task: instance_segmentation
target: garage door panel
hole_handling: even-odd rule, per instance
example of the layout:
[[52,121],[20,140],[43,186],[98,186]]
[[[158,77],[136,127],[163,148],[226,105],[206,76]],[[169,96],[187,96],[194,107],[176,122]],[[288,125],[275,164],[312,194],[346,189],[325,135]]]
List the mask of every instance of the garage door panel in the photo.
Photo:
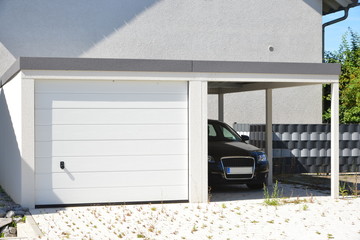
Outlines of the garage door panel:
[[127,140],[146,139],[150,140],[155,139],[155,140],[168,139],[187,139],[187,124],[165,124],[161,125],[64,125],[42,126],[36,126],[36,141],[77,140]]
[[86,94],[91,93],[182,93],[187,94],[187,84],[184,84],[184,82],[171,82],[163,81],[159,82],[153,81],[109,81],[105,80],[103,81],[65,80],[58,81],[42,80],[37,80],[37,84],[35,87],[35,93],[82,93]]
[[152,186],[150,187],[129,187],[107,188],[76,189],[55,189],[50,191],[46,190],[38,190],[36,193],[36,201],[37,205],[54,204],[74,204],[85,203],[89,201],[88,196],[92,196],[93,202],[100,203],[114,202],[115,198],[117,203],[130,202],[135,202],[154,201],[155,198],[158,201],[167,201],[176,199],[179,200],[188,200],[188,190],[187,186]]
[[42,142],[36,142],[35,146],[36,152],[36,157],[58,157],[65,156],[63,157],[72,156],[99,156],[138,155],[181,154],[187,154],[187,140],[130,140],[128,141],[64,141]]
[[[187,82],[143,81],[91,81],[83,80],[79,81],[65,80],[35,80],[35,174],[36,204],[62,204],[81,203],[184,200],[188,199],[188,104]],[[62,160],[65,164],[65,169],[59,168]]]
[[37,95],[36,104],[36,108],[41,109],[50,109],[67,108],[71,109],[78,108],[150,108],[187,108],[187,96],[181,93],[140,93],[104,94],[81,94],[75,93],[71,94],[51,93],[42,93]]
[[35,110],[36,117],[35,122],[36,125],[63,124],[77,124],[81,125],[92,124],[101,124],[99,125],[108,124],[142,124],[146,123],[151,124],[172,124],[187,123],[187,109],[56,109],[52,110]]
[[45,189],[52,190],[50,189],[85,188],[117,187],[155,186],[172,186],[183,185],[187,178],[187,170],[149,171],[138,171],[116,172],[98,172],[71,173],[65,170],[63,173],[37,174],[36,179],[37,183],[36,189]]
[[41,157],[37,158],[37,173],[51,173],[55,172],[63,174],[64,170],[60,169],[60,162],[63,161],[67,169],[71,172],[90,172],[95,170],[100,172],[115,171],[153,171],[176,170],[187,170],[188,165],[186,160],[188,155],[156,155],[154,156],[117,156],[85,157],[55,157],[51,158],[47,157],[43,158]]

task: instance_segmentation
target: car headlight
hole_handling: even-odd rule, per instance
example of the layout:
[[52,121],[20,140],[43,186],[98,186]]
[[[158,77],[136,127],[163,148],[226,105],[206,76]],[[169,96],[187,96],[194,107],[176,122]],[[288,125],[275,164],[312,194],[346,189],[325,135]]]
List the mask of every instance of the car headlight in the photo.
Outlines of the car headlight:
[[213,157],[212,156],[208,156],[208,163],[215,163],[215,161]]
[[258,162],[260,163],[267,162],[267,158],[265,153],[263,152],[254,152],[251,154],[257,161]]
[[265,154],[259,154],[257,160],[259,162],[266,162],[267,160],[267,158]]

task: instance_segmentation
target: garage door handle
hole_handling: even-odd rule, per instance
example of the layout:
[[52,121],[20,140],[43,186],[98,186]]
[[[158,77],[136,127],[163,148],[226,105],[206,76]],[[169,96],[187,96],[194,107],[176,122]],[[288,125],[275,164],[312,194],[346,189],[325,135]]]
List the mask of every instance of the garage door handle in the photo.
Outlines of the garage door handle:
[[60,163],[60,168],[63,169],[65,168],[65,164],[62,160]]

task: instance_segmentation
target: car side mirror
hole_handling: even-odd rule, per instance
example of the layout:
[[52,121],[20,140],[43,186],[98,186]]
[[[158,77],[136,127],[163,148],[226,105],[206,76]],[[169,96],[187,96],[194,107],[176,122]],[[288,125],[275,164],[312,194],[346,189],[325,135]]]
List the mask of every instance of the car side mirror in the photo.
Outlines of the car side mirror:
[[243,142],[246,142],[250,140],[250,137],[246,135],[241,135],[241,138]]

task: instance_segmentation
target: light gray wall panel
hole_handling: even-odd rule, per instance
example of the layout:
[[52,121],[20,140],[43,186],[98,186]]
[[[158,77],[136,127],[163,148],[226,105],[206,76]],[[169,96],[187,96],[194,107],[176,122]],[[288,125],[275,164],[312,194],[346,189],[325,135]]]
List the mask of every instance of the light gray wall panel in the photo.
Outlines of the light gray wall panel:
[[[275,0],[265,1],[225,0],[221,1],[193,0],[174,1],[170,0],[110,0],[104,1],[96,0],[58,1],[36,0],[2,0],[0,4],[0,75],[20,56],[75,57],[106,58],[174,59],[179,60],[261,61],[266,62],[321,62],[321,0]],[[315,88],[310,91],[304,88],[292,93],[289,99],[287,89],[278,90],[274,100],[275,122],[299,123],[304,121],[308,123],[318,123],[321,115],[321,88]],[[225,97],[229,113],[239,111],[252,117],[245,122],[259,123],[253,116],[264,111],[263,100],[259,101],[258,94],[250,95],[239,94]],[[309,100],[313,107],[307,119],[299,118],[298,114],[280,114],[281,110],[290,111],[295,107],[288,108],[294,103],[299,112],[306,111]],[[224,119],[229,123],[244,121],[237,113]],[[213,104],[209,104],[210,117],[214,111]],[[244,103],[241,107],[231,104],[235,101]],[[273,51],[268,50],[272,47]]]
[[[255,2],[242,0],[228,1],[185,0],[181,1],[165,0],[112,0],[102,1],[98,0],[58,1],[36,0],[2,0],[0,4],[0,39],[2,51],[6,51],[14,57],[25,56],[131,58],[206,60],[262,61],[281,62],[321,62],[321,0],[276,0]],[[269,46],[274,48],[273,52],[269,51]]]

